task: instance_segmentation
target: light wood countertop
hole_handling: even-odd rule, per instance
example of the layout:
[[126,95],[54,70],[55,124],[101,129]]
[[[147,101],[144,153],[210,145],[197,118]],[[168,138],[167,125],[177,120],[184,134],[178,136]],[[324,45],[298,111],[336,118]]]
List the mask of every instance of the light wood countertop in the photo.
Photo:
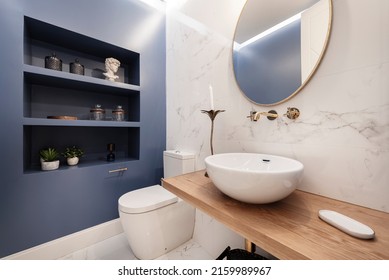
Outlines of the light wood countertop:
[[[263,205],[246,204],[230,198],[219,191],[214,185],[210,179],[204,176],[204,170],[162,180],[163,187],[202,211],[224,224],[231,229],[279,259],[293,259],[297,260],[308,259],[382,259],[389,260],[389,214],[297,190],[285,199],[275,203]],[[322,209],[334,210],[370,226],[375,232],[375,238],[370,240],[364,240],[353,237],[333,227],[320,219],[317,212]]]

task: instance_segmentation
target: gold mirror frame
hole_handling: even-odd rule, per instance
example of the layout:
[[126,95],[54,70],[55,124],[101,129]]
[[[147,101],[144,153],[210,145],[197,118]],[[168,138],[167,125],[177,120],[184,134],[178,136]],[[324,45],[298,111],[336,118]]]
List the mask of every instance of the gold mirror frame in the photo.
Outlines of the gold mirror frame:
[[[289,100],[299,93],[308,83],[316,72],[320,65],[327,49],[330,38],[332,28],[333,12],[333,5],[332,0],[328,0],[329,8],[329,19],[327,28],[327,32],[323,47],[321,52],[316,63],[310,73],[307,77],[298,88],[287,97],[277,102],[273,103],[265,104],[254,101],[245,94],[238,82],[236,76],[234,58],[234,41],[236,36],[237,28],[236,26],[233,37],[232,44],[232,60],[234,76],[235,81],[240,91],[246,99],[253,103],[257,105],[269,107],[267,106],[274,106],[285,102]],[[238,26],[240,19],[248,1],[254,1],[252,0],[247,0],[241,12],[237,22],[237,26]]]

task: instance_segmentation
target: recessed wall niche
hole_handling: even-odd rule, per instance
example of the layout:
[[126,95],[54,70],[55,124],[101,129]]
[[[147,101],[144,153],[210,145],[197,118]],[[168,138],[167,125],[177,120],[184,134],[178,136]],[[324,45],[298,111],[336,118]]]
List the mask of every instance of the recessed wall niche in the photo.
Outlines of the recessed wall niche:
[[[24,17],[24,63],[23,67],[24,83],[24,123],[24,173],[39,171],[39,150],[45,147],[54,147],[61,150],[70,145],[76,145],[82,147],[85,151],[85,155],[79,167],[103,164],[110,164],[105,160],[106,154],[106,147],[108,143],[115,143],[116,149],[116,162],[138,160],[140,146],[140,72],[139,65],[140,54],[54,25],[28,17]],[[105,62],[106,57],[113,57],[122,62],[118,71],[119,78],[116,82],[104,80]],[[53,55],[62,60],[62,70],[56,70],[45,68],[45,57]],[[90,119],[90,111],[96,104],[100,104],[105,110],[105,119],[96,121]],[[77,60],[85,67],[84,75],[69,73],[69,64]],[[113,121],[112,112],[119,104],[125,111],[125,121]],[[69,116],[72,120],[60,118]]]

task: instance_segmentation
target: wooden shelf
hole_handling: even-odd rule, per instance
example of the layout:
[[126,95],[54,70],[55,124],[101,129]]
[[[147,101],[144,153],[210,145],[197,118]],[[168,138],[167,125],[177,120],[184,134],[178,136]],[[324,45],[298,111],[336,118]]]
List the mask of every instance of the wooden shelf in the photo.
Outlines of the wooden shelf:
[[[216,219],[269,253],[280,259],[293,259],[297,260],[306,259],[328,259],[332,260],[339,259],[363,260],[372,259],[389,259],[389,214],[297,190],[284,200],[272,204],[258,205],[246,204],[230,198],[219,191],[214,185],[210,179],[204,176],[205,171],[200,171],[180,176],[164,179],[162,183],[165,188]],[[375,231],[376,237],[371,240],[363,240],[350,236],[326,223],[319,218],[318,211],[322,209],[334,210],[349,216],[369,226]]]

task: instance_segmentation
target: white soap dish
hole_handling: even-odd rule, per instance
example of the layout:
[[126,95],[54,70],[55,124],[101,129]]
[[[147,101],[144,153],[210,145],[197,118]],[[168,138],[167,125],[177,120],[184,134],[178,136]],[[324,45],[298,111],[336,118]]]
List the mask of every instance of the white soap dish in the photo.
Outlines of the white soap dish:
[[344,232],[352,236],[363,239],[371,239],[375,237],[375,232],[368,226],[347,216],[346,216],[335,211],[327,210],[319,210],[319,217],[324,221]]

